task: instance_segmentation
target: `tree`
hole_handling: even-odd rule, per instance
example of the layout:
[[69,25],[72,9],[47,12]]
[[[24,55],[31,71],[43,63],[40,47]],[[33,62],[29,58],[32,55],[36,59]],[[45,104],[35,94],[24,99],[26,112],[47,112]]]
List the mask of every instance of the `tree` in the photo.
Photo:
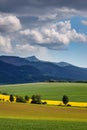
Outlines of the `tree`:
[[14,100],[14,96],[12,95],[10,95],[10,99],[9,99],[12,103]]
[[40,104],[41,104],[41,96],[39,95],[32,95],[31,99],[32,99],[31,103]]
[[19,96],[16,97],[16,102],[18,102],[25,103],[25,99],[24,101],[23,97]]
[[64,95],[62,100],[65,105],[68,105],[66,104],[70,101],[69,100],[68,96]]
[[29,101],[29,98],[26,94],[25,99],[25,101]]

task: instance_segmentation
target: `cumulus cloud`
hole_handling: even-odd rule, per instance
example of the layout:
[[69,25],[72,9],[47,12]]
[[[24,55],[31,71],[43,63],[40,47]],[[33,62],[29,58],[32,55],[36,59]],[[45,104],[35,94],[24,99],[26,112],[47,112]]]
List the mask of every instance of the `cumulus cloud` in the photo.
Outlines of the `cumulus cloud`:
[[20,21],[16,16],[12,15],[8,15],[0,14],[0,32],[6,32],[4,33],[8,32],[12,32],[17,31],[22,28],[21,25]]
[[49,25],[51,24],[48,25],[36,28],[24,30],[20,31],[21,34],[25,36],[27,36],[25,37],[29,40],[30,44],[42,46],[52,49],[64,49],[62,48],[66,46],[71,42],[87,42],[87,36],[84,34],[79,33],[74,29],[72,29],[70,21],[66,21],[64,22],[60,22],[53,24]]
[[22,26],[19,19],[14,15],[8,14],[6,14],[0,13],[0,52],[5,53],[13,53],[14,50],[13,49],[14,40],[16,44],[17,37],[16,36],[18,35],[19,31],[22,27]]
[[[87,38],[86,34],[82,34],[77,31],[76,29],[72,28],[71,23],[68,19],[69,19],[74,16],[83,16],[87,17],[87,1],[85,0],[77,0],[73,1],[67,0],[33,0],[8,0],[4,0],[0,1],[0,42],[0,51],[5,52],[12,53],[25,54],[35,54],[39,52],[40,54],[40,48],[41,50],[43,49],[45,53],[48,49],[53,49],[60,50],[64,49],[72,42],[78,43],[80,42],[85,43],[87,42]],[[87,25],[87,21],[82,20],[82,24]]]
[[8,37],[4,37],[0,35],[0,51],[6,53],[12,53],[12,52],[11,39]]

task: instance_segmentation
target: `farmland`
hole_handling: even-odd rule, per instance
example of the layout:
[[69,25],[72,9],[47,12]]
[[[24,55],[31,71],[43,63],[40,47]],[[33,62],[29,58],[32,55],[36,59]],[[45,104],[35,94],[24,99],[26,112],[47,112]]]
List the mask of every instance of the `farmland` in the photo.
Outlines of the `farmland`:
[[10,129],[15,130],[19,129],[20,130],[36,130],[40,129],[47,130],[55,130],[59,129],[64,130],[73,130],[77,129],[82,130],[82,127],[85,130],[87,129],[87,108],[77,108],[69,107],[71,108],[63,107],[54,106],[40,105],[25,104],[17,103],[0,103],[0,130],[8,130]]
[[45,99],[46,100],[61,100],[63,95],[65,95],[66,94],[69,98],[70,101],[79,102],[87,102],[87,84],[85,83],[34,83],[30,84],[24,84],[8,85],[2,85],[0,86],[0,90],[2,93],[6,93],[10,94],[23,96],[28,95],[30,98],[33,94],[37,94],[41,95],[43,100]]
[[18,118],[25,119],[38,119],[45,120],[43,119],[50,120],[57,120],[61,119],[66,120],[76,120],[87,121],[87,108],[78,108],[68,107],[70,108],[64,107],[53,106],[45,105],[39,105],[29,104],[23,103],[25,104],[19,103],[0,103],[0,117],[3,118],[7,117],[12,118],[16,118],[20,119]]
[[[54,105],[37,105],[26,103],[18,103],[12,102],[14,103],[4,102],[0,102],[0,130],[24,130],[54,130],[79,130],[86,130],[87,128],[87,107],[83,108],[84,107],[69,107]],[[59,100],[61,101],[64,94],[68,95],[69,98],[72,103],[72,101],[77,102],[87,102],[87,97],[86,99],[87,93],[87,84],[85,83],[34,83],[32,84],[26,84],[6,85],[1,85],[0,88],[1,93],[6,93],[10,94],[23,96],[27,95],[30,97],[34,94],[39,94],[41,95],[43,100],[50,100],[55,101]]]

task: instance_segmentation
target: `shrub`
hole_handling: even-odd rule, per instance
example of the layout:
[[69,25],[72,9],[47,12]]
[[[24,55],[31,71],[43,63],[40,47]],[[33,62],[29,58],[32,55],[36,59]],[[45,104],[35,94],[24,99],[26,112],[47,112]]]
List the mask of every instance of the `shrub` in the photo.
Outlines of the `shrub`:
[[68,107],[72,106],[70,105],[72,104],[67,104]]
[[47,102],[45,101],[43,102],[41,103],[43,104],[47,104]]

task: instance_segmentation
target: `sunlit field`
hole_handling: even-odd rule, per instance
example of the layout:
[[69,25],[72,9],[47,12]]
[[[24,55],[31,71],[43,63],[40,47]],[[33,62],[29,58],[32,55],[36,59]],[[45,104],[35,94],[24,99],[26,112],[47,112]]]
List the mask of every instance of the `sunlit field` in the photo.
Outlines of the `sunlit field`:
[[[49,105],[56,105],[63,106],[64,105],[62,101],[58,101],[50,100],[42,100],[42,102],[45,102]],[[87,102],[68,102],[69,105],[79,107],[87,107]],[[4,95],[0,94],[0,101],[3,102],[10,102],[10,96],[8,95]],[[29,102],[26,103],[31,103],[31,99],[30,98]],[[16,96],[14,101],[15,103],[16,101]]]
[[9,103],[4,102],[0,103],[0,130],[29,130],[40,130],[38,129],[47,130],[66,130],[83,130],[81,129],[86,130],[87,128],[87,108],[69,107],[49,106],[51,105],[37,105],[25,103]]
[[83,121],[87,121],[87,108],[73,107],[65,107],[55,106],[51,105],[53,106],[47,105],[38,105],[37,103],[37,105],[25,103],[4,103],[6,102],[2,103],[4,102],[0,103],[0,117],[5,118],[5,117],[23,119],[41,119],[45,120],[43,119],[52,120],[57,120],[61,119],[66,120],[75,120],[79,121],[79,120]]
[[24,84],[8,85],[0,85],[0,90],[2,93],[6,93],[5,92],[9,94],[24,96],[27,95],[30,97],[34,94],[38,94],[41,95],[43,100],[57,100],[61,101],[62,100],[62,96],[65,95],[67,95],[69,98],[70,102],[87,102],[87,83],[34,83],[30,84]]

